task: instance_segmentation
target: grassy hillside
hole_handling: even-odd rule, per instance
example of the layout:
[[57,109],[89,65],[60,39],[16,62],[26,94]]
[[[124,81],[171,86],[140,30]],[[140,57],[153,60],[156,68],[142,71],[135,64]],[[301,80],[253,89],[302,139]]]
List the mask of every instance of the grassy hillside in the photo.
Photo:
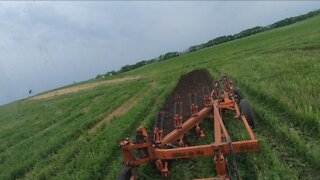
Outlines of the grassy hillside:
[[[311,179],[320,177],[320,104],[318,99],[320,88],[320,16],[288,26],[249,37],[226,43],[165,61],[154,63],[117,76],[112,78],[117,78],[137,76],[139,79],[104,85],[91,89],[45,99],[21,101],[0,107],[0,179],[24,178],[29,179],[45,179],[49,178],[62,179],[114,179],[121,168],[121,156],[118,142],[125,137],[134,136],[135,129],[142,124],[150,127],[157,112],[177,83],[181,75],[197,68],[207,68],[216,80],[222,72],[228,74],[244,92],[247,99],[251,101],[257,120],[257,127],[254,131],[261,143],[261,151],[257,154],[245,154],[237,155],[238,167],[242,177],[246,179]],[[186,160],[175,162],[171,172],[171,179],[189,179],[195,177],[209,177],[214,175],[213,163],[211,158],[203,159]],[[162,178],[147,164],[139,170],[140,179],[147,179],[151,177]],[[226,120],[229,130],[237,139],[246,135],[239,128],[239,124],[233,121]],[[87,133],[107,116],[117,110],[124,110],[124,114],[113,117],[105,124],[92,133]],[[138,102],[131,109],[122,105],[131,100]],[[195,173],[185,173],[191,171]]]

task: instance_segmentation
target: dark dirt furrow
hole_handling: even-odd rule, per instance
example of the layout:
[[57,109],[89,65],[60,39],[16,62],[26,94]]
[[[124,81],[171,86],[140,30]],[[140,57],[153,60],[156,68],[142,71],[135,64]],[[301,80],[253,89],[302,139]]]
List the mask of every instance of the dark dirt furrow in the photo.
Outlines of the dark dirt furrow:
[[190,106],[189,94],[196,92],[197,94],[198,109],[200,110],[204,107],[203,98],[204,96],[203,91],[203,87],[207,87],[212,90],[213,82],[212,77],[208,71],[204,69],[199,69],[191,72],[181,77],[176,87],[171,94],[167,99],[161,111],[165,111],[164,123],[163,125],[164,135],[170,133],[174,128],[174,102],[179,98],[182,103],[182,121],[185,121],[191,117]]

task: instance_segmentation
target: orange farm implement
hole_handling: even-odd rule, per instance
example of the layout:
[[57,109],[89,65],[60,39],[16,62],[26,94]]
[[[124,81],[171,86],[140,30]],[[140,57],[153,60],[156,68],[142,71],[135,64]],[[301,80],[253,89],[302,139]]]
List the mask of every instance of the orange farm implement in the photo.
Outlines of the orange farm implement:
[[[207,179],[231,179],[230,170],[227,163],[226,155],[233,154],[259,152],[259,142],[254,135],[251,128],[254,128],[254,119],[251,107],[247,101],[243,100],[239,102],[238,93],[239,89],[233,87],[233,83],[227,76],[223,75],[219,81],[215,81],[210,93],[209,87],[203,87],[203,101],[204,105],[202,109],[198,109],[197,98],[196,92],[189,94],[190,109],[191,117],[183,122],[182,117],[182,104],[178,97],[174,103],[174,115],[172,121],[174,125],[174,129],[165,135],[163,129],[164,112],[159,112],[155,124],[152,135],[149,136],[145,128],[141,127],[137,129],[137,140],[134,142],[128,138],[120,143],[123,154],[124,164],[126,167],[120,174],[119,179],[136,179],[137,177],[135,169],[140,165],[149,162],[154,163],[156,167],[161,173],[164,178],[169,177],[169,161],[177,159],[181,159],[201,157],[209,157],[213,158],[216,170],[216,177]],[[232,141],[225,126],[222,116],[224,111],[233,111],[235,115],[235,119],[242,122],[249,135],[250,139],[239,141]],[[200,127],[201,122],[206,119],[209,119],[213,126],[214,142],[207,144],[193,146],[184,142],[184,136],[194,128],[201,139],[206,136],[204,132]]]

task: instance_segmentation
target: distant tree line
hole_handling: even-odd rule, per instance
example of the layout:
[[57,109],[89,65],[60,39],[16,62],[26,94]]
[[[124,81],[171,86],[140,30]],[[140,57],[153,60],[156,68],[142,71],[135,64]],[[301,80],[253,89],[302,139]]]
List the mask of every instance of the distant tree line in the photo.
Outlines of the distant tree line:
[[123,66],[120,70],[116,71],[110,71],[103,75],[99,75],[95,78],[103,78],[105,77],[114,75],[132,70],[154,62],[159,61],[165,60],[182,55],[183,54],[197,51],[204,48],[210,47],[230,41],[246,37],[262,32],[281,27],[288,25],[316,16],[320,14],[320,10],[316,10],[303,15],[292,17],[281,20],[270,25],[262,27],[263,26],[258,26],[244,30],[239,33],[233,35],[221,36],[208,41],[208,42],[193,46],[189,47],[188,49],[183,52],[168,52],[156,58],[148,60],[143,60],[136,63],[132,65],[127,65]]
[[246,37],[262,32],[281,27],[292,24],[296,22],[304,20],[308,18],[313,17],[320,14],[320,10],[315,10],[317,11],[312,11],[306,14],[298,16],[287,18],[285,19],[264,27],[260,26],[258,26],[244,30],[239,33],[233,35],[221,36],[214,39],[210,40],[206,43],[205,43],[198,45],[192,46],[189,48],[187,52],[193,52],[204,48],[213,46],[226,42]]
[[150,64],[157,61],[160,61],[175,57],[179,56],[182,53],[178,52],[169,52],[165,54],[153,59],[147,60],[143,60],[136,63],[132,65],[128,65],[122,66],[120,70],[116,71],[110,71],[105,74],[102,75],[100,74],[96,76],[96,79],[101,78],[105,78],[105,77],[114,75],[125,72],[135,69],[136,69],[145,65]]

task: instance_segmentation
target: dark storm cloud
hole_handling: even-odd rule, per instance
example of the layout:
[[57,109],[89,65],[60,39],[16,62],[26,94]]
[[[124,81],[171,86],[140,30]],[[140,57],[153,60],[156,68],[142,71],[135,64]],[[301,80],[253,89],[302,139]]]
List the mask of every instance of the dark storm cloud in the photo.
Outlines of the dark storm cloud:
[[33,89],[34,94],[61,86],[95,77],[98,74],[117,69],[126,64],[131,64],[140,60],[152,58],[169,51],[181,51],[192,45],[201,43],[218,36],[236,33],[244,29],[259,25],[267,25],[284,18],[297,15],[320,8],[320,2],[277,2],[273,1],[251,2],[180,2],[147,2],[143,1],[133,2],[86,2],[82,1],[78,2],[67,1],[63,2],[40,2],[29,1],[25,2],[0,2],[0,104],[27,97],[29,89]]

